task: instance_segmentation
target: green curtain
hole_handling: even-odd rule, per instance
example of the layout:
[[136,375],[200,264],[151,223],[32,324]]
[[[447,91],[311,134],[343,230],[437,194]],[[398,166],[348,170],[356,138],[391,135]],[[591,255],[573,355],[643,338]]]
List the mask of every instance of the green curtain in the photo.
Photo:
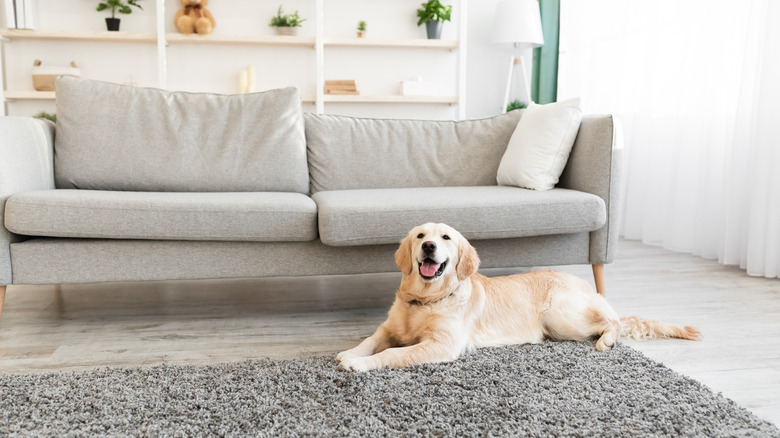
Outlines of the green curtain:
[[558,57],[559,43],[560,0],[539,0],[544,40],[544,46],[534,49],[532,81],[532,98],[535,103],[542,104],[555,102],[557,98]]

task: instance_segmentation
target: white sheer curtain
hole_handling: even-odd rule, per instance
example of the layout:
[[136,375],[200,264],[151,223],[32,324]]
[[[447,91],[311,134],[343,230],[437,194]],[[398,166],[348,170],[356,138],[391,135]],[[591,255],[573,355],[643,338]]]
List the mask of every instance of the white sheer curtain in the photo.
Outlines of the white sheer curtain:
[[623,123],[626,152],[624,165],[625,183],[622,234],[627,238],[720,260],[724,264],[739,265],[751,275],[774,277],[780,276],[780,30],[780,0],[562,0],[558,99],[581,96],[585,113],[614,113]]

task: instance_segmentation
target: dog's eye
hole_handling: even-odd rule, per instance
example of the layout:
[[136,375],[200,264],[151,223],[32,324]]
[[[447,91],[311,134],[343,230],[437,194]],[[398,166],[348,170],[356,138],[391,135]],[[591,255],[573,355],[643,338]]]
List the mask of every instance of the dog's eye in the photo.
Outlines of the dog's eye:
[[421,233],[419,234],[418,234],[417,238],[422,238],[425,236],[423,235],[425,234]]
[[445,240],[450,240],[450,237],[446,234],[441,237]]

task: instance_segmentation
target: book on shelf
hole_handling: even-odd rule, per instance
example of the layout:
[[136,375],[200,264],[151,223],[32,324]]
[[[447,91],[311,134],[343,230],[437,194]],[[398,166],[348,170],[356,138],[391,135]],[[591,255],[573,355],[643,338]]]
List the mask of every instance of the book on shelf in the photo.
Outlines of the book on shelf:
[[354,80],[325,80],[325,93],[333,95],[359,95],[359,92],[357,88],[357,82]]
[[360,93],[359,91],[355,90],[326,90],[326,94],[333,95],[359,95]]
[[356,91],[357,89],[356,85],[337,85],[327,84],[326,83],[325,88],[329,90],[335,90],[352,91]]
[[4,15],[5,19],[4,23],[5,27],[9,29],[13,29],[17,28],[16,2],[16,0],[4,0]]
[[351,85],[355,87],[357,86],[357,84],[356,80],[326,80],[325,83],[326,86],[331,85]]
[[37,26],[36,11],[37,9],[35,3],[36,0],[24,0],[25,4],[25,29],[35,29]]

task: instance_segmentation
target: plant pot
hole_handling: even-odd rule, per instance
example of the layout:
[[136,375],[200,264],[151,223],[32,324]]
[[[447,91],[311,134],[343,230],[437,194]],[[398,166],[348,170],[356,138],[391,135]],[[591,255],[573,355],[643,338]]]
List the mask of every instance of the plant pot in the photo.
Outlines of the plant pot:
[[357,38],[364,38],[365,36],[365,31],[362,31],[358,30],[357,33]]
[[289,36],[293,36],[297,35],[297,32],[298,28],[296,27],[282,26],[278,26],[277,28],[276,26],[276,31],[277,35]]
[[105,18],[107,29],[109,31],[119,31],[120,25],[120,19],[116,18]]
[[426,25],[427,35],[428,39],[441,39],[442,24],[444,24],[440,21],[434,20],[427,20]]

